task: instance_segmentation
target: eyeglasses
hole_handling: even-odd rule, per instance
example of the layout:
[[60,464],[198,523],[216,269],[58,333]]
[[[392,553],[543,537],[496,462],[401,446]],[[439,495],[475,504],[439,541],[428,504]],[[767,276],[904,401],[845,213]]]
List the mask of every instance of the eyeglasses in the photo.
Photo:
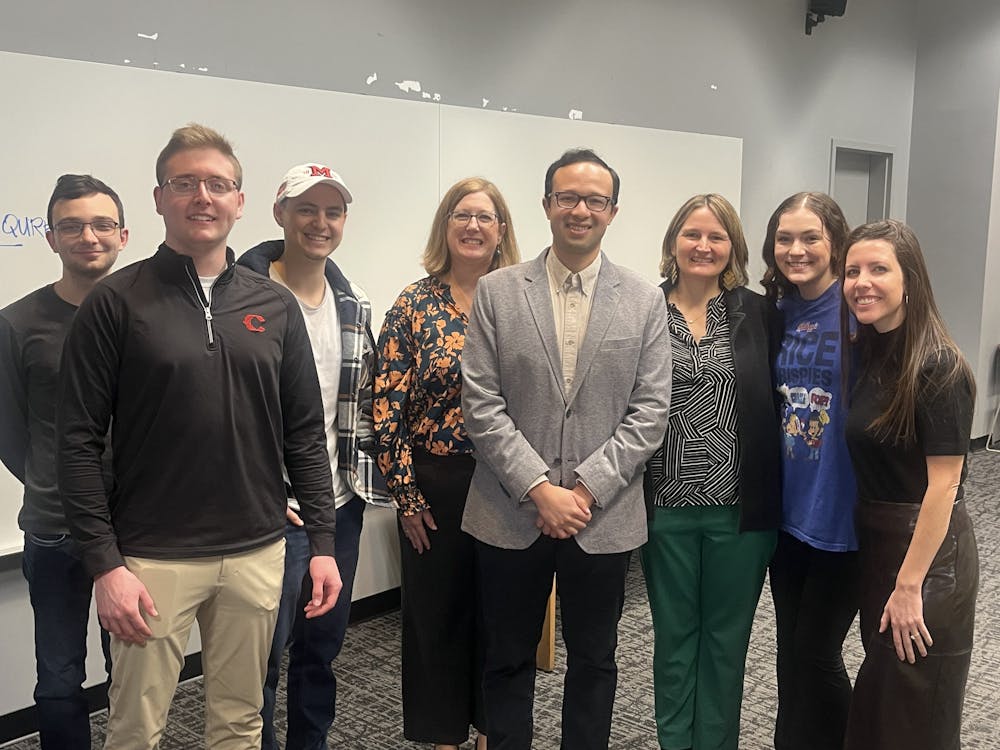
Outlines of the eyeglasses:
[[496,214],[488,212],[482,212],[474,214],[466,212],[452,212],[447,215],[451,221],[458,225],[466,225],[474,218],[480,227],[489,227],[500,219]]
[[74,220],[68,220],[60,222],[54,227],[54,231],[59,235],[66,238],[74,238],[78,237],[82,234],[84,227],[90,226],[93,233],[96,237],[108,237],[113,235],[120,226],[118,222],[108,219],[97,219],[89,222],[82,222]]
[[237,190],[239,185],[233,180],[224,178],[214,177],[201,179],[192,177],[178,177],[165,180],[163,184],[174,193],[180,195],[190,195],[197,192],[201,183],[204,183],[208,192],[213,195],[222,196]]
[[607,196],[597,195],[582,196],[573,192],[553,192],[548,196],[555,199],[556,204],[561,208],[566,209],[574,209],[582,200],[585,204],[587,209],[596,212],[601,212],[607,209],[611,202],[611,198]]

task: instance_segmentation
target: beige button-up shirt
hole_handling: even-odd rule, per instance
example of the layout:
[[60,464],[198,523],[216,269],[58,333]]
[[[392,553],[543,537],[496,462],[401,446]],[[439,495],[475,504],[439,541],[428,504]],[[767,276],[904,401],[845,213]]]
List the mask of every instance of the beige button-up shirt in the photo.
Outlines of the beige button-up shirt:
[[[569,271],[550,248],[547,254],[545,264],[549,282],[557,340],[561,358],[564,393],[568,394],[573,384],[579,350],[585,336],[598,275],[601,267],[602,257],[600,252],[591,264],[578,273]],[[522,502],[528,498],[529,491],[546,480],[547,476],[543,475],[535,480],[522,498]]]
[[568,393],[573,383],[579,350],[585,335],[593,299],[594,291],[603,258],[599,253],[594,261],[577,274],[567,269],[550,248],[545,263],[550,287],[557,341],[561,357],[564,392]]

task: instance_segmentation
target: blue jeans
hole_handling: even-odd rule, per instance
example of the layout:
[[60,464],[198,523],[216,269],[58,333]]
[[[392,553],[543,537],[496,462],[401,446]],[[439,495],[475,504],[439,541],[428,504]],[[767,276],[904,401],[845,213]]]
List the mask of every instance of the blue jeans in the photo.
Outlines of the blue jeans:
[[285,577],[264,687],[262,750],[279,750],[274,727],[274,708],[282,654],[287,644],[290,650],[287,680],[287,711],[286,750],[327,750],[326,738],[335,717],[336,679],[331,664],[341,650],[348,623],[365,503],[362,498],[356,496],[336,511],[336,560],[343,584],[336,606],[320,618],[306,619],[302,610],[311,596],[311,580],[308,575],[310,548],[304,528],[286,524]]
[[[86,676],[87,633],[93,582],[82,566],[78,544],[66,534],[37,535],[26,532],[21,569],[28,584],[30,600],[34,614],[34,632],[37,678],[34,696],[36,705],[42,750],[91,750],[89,709],[83,688]],[[101,628],[101,636],[106,669],[110,675],[109,635]]]

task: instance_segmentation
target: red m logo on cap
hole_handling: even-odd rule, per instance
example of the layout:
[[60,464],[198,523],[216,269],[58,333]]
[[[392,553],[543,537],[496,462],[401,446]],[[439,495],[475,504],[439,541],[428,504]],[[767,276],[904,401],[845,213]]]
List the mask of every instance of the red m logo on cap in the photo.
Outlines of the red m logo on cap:
[[329,168],[312,165],[310,166],[311,172],[311,176],[322,176],[327,178],[331,178],[331,173]]

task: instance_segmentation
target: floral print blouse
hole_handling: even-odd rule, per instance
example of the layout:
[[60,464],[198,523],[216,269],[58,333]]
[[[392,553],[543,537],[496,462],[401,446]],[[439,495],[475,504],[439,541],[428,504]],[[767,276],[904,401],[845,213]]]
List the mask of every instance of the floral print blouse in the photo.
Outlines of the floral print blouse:
[[416,484],[411,451],[416,445],[435,455],[470,454],[474,450],[465,429],[461,406],[461,359],[468,323],[467,317],[457,306],[447,285],[435,277],[428,276],[406,287],[386,315],[379,338],[379,368],[374,387],[374,425],[378,443],[378,463],[397,507],[403,515],[412,515],[430,507]]

